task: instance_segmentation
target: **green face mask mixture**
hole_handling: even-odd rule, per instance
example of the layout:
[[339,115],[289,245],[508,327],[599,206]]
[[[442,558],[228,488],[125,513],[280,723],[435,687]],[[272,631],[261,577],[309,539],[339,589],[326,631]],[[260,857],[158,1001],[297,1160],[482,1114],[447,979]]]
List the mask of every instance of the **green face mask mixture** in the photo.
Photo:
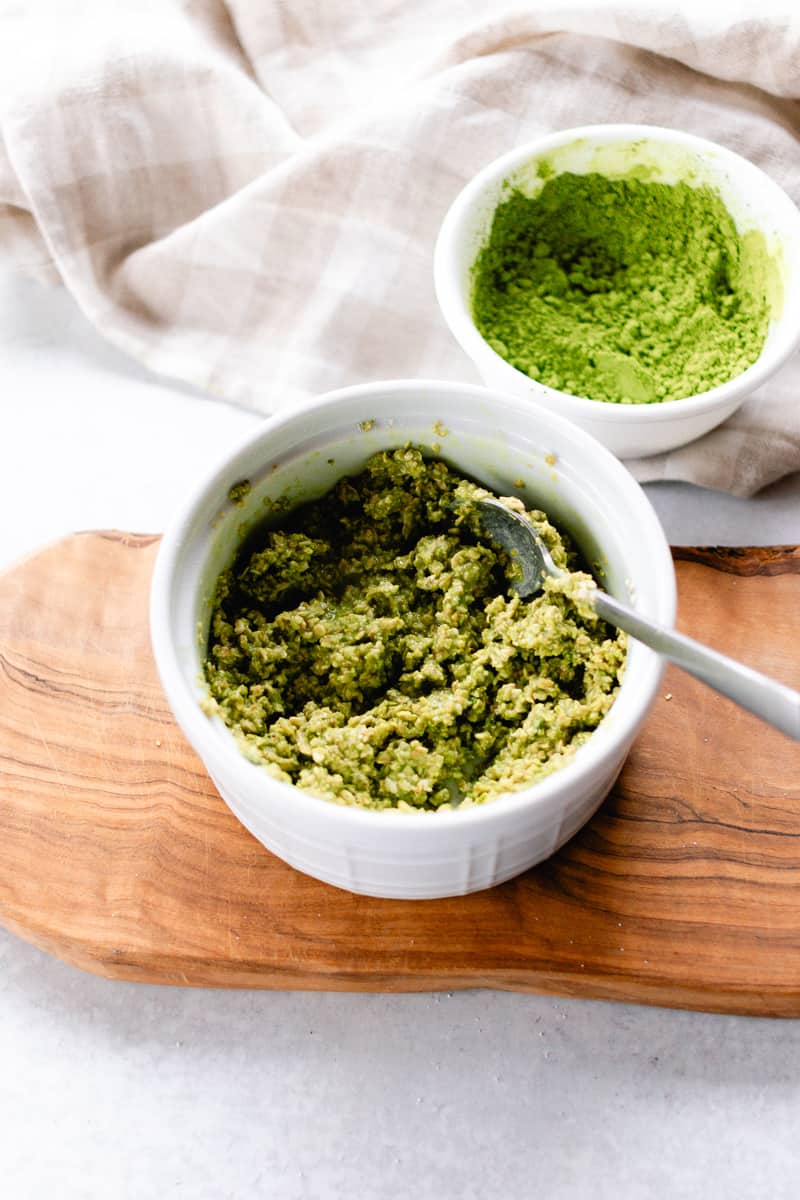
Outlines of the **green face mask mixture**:
[[739,234],[718,193],[710,187],[565,173],[550,178],[533,198],[514,190],[496,209],[489,237],[474,264],[472,304],[474,324],[494,350],[514,367],[549,387],[597,400],[618,403],[648,403],[672,400],[707,391],[741,373],[759,357],[770,321],[769,284],[771,263],[762,233]]

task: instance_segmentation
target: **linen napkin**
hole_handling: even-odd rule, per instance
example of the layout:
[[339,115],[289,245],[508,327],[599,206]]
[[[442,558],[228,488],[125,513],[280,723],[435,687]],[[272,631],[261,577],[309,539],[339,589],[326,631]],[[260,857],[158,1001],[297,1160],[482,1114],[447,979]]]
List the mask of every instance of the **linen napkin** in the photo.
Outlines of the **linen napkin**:
[[[792,4],[727,3],[723,10],[698,3],[563,5],[465,0],[185,0],[137,0],[137,4],[82,0],[41,0],[35,5],[10,5],[0,19],[2,68],[0,110],[0,248],[16,267],[62,282],[101,334],[158,372],[196,385],[222,399],[268,413],[329,388],[372,379],[414,376],[475,380],[476,375],[439,316],[432,285],[432,252],[440,221],[465,181],[495,156],[542,133],[583,124],[626,121],[669,125],[712,138],[750,158],[800,201],[800,25]],[[680,479],[746,496],[800,467],[800,362],[793,360],[723,426],[684,449],[628,464],[640,480]]]

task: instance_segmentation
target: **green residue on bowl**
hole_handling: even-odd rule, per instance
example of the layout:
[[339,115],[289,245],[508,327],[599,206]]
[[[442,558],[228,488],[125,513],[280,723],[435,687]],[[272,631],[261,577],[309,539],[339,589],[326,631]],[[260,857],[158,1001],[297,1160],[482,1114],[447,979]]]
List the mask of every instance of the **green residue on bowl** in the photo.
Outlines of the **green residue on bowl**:
[[249,479],[243,479],[230,486],[228,493],[228,498],[231,503],[239,507],[242,507],[251,490],[251,483]]
[[741,235],[717,191],[709,185],[658,182],[632,174],[615,179],[599,173],[550,175],[545,169],[545,182],[532,195],[510,188],[495,211],[488,239],[478,254],[473,270],[472,311],[476,326],[492,348],[511,365],[549,387],[597,400],[619,403],[654,403],[705,392],[741,373],[758,358],[781,301],[780,271],[762,233],[753,230]]

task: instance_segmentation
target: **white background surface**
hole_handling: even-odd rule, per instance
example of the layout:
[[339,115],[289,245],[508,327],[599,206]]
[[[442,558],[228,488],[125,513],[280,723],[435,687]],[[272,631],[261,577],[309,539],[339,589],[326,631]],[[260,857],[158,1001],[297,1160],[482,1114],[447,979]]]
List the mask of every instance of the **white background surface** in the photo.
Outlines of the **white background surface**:
[[[240,1197],[457,1200],[548,1196],[551,1200],[745,1197],[796,1198],[800,1184],[800,1022],[740,1018],[482,991],[404,996],[202,991],[114,983],[82,974],[0,930],[0,1192],[10,1200],[188,1196],[195,1200]],[[114,527],[142,532],[161,531],[191,481],[257,424],[258,417],[157,379],[98,339],[66,294],[0,274],[0,442],[2,446],[0,567],[75,529]],[[760,544],[800,542],[800,479],[795,477],[746,502],[677,484],[648,487],[672,543]]]

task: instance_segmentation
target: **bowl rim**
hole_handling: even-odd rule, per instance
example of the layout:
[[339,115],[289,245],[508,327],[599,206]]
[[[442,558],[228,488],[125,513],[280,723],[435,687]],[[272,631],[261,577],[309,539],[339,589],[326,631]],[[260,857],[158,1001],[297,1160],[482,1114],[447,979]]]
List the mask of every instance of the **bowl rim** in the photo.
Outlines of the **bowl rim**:
[[205,473],[175,513],[164,534],[157,553],[151,581],[149,609],[151,644],[161,685],[176,721],[212,776],[220,775],[248,794],[257,775],[288,800],[298,815],[346,822],[353,828],[408,830],[444,831],[455,820],[466,828],[503,820],[506,814],[552,801],[565,788],[591,778],[601,766],[618,756],[620,747],[636,735],[655,698],[666,663],[658,654],[645,648],[635,689],[621,690],[609,713],[568,764],[526,788],[502,794],[488,802],[462,809],[408,811],[395,809],[373,810],[335,803],[272,777],[262,767],[248,760],[235,743],[233,734],[218,717],[220,731],[200,707],[197,694],[187,682],[172,635],[171,608],[183,549],[206,497],[242,475],[238,464],[285,426],[349,401],[389,392],[399,397],[423,390],[454,398],[468,395],[501,403],[528,419],[549,425],[599,460],[614,477],[616,494],[635,507],[660,577],[659,590],[663,624],[673,624],[676,605],[675,573],[666,536],[646,494],[624,465],[599,441],[566,418],[532,402],[481,385],[433,379],[392,379],[340,387],[277,412],[240,440],[226,455]]
[[[434,248],[433,263],[434,288],[441,312],[456,341],[473,362],[486,361],[509,375],[509,386],[527,386],[543,404],[554,403],[575,420],[599,420],[614,424],[674,422],[705,414],[757,389],[800,345],[800,319],[782,346],[766,346],[755,361],[741,373],[707,391],[672,400],[649,403],[612,403],[557,390],[519,371],[493,350],[475,325],[458,279],[457,258],[462,226],[486,187],[502,179],[531,160],[580,139],[611,142],[648,140],[683,146],[700,154],[712,154],[740,171],[749,172],[770,194],[777,210],[785,212],[787,223],[794,222],[800,245],[800,211],[783,188],[755,163],[727,147],[702,136],[659,125],[599,123],[555,131],[530,140],[493,159],[472,176],[456,196],[442,221]],[[784,322],[785,307],[775,323]]]

